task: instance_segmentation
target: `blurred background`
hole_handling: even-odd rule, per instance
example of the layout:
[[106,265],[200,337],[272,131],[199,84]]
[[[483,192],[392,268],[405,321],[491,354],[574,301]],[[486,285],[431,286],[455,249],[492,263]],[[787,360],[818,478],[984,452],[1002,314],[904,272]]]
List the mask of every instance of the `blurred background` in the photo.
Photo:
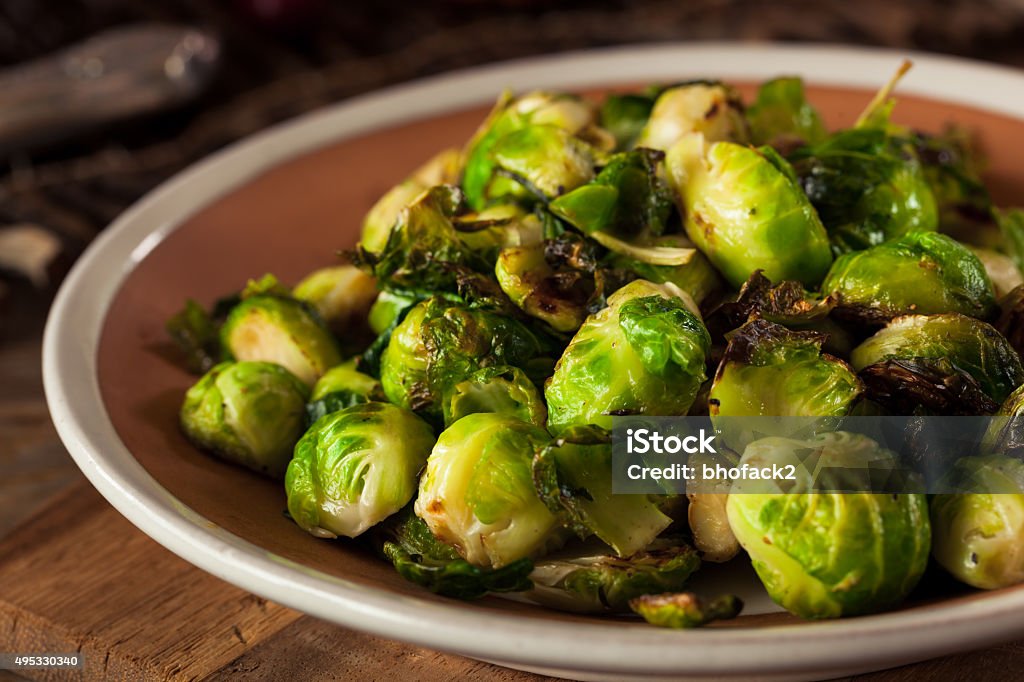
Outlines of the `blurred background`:
[[[183,167],[238,139],[287,118],[377,88],[444,71],[511,58],[626,43],[715,40],[844,43],[933,51],[1024,67],[1024,0],[651,0],[449,0],[346,2],[326,0],[0,0],[0,471],[0,537],[77,475],[52,429],[40,386],[40,343],[46,310],[61,278],[75,258],[102,229],[135,200]],[[175,26],[162,32],[132,33],[139,24]],[[164,83],[134,72],[156,64]]]

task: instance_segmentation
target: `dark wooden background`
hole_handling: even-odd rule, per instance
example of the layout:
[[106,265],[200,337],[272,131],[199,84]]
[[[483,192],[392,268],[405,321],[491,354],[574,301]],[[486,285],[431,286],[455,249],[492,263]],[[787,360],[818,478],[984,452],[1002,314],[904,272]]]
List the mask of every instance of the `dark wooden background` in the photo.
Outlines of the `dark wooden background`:
[[[97,233],[137,198],[181,168],[228,143],[281,120],[375,88],[447,70],[509,58],[623,43],[705,40],[836,42],[929,50],[1024,67],[1024,3],[1020,0],[776,0],[694,0],[618,1],[468,0],[333,2],[326,0],[181,0],[174,2],[115,0],[0,0],[0,67],[42,56],[110,26],[141,21],[193,24],[214,30],[225,43],[225,62],[213,86],[199,100],[180,109],[131,121],[55,146],[0,159],[0,233],[14,225],[35,225],[59,244],[61,256],[45,264],[47,277],[31,283],[17,267],[0,272],[0,539],[81,478],[56,437],[44,403],[40,372],[40,342],[46,309],[64,270]],[[344,636],[357,653],[343,673],[317,668],[320,679],[373,678],[415,673],[420,679],[517,677],[486,666],[349,633]],[[878,679],[931,679],[1020,678],[1024,673],[1024,652],[1019,644],[904,669]],[[343,631],[312,621],[279,642],[322,655]]]

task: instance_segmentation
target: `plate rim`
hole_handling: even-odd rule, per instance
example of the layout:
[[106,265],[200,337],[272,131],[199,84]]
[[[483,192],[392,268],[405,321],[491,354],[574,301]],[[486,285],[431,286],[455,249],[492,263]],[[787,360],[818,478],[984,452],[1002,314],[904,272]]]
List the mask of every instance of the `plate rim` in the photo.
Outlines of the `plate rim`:
[[547,621],[506,613],[493,614],[362,586],[285,560],[216,526],[181,503],[142,468],[119,438],[102,403],[97,374],[97,352],[108,309],[128,274],[170,233],[196,211],[276,165],[327,144],[375,130],[493,100],[501,89],[580,88],[620,82],[678,79],[696,75],[755,80],[792,72],[821,85],[873,88],[884,82],[904,57],[916,62],[900,91],[1024,119],[1024,72],[1001,66],[911,51],[827,45],[760,45],[717,43],[626,45],[501,62],[426,78],[351,98],[282,123],[233,144],[177,173],[130,207],[89,246],[68,274],[51,307],[43,340],[43,379],[48,406],[59,436],[88,480],[131,523],[176,555],[233,584],[271,600],[340,625],[423,646],[506,663],[564,671],[659,675],[783,674],[865,667],[865,644],[873,648],[872,666],[881,667],[1010,640],[1024,633],[1024,589],[1005,590],[953,604],[838,621],[780,626],[671,632],[606,623]]

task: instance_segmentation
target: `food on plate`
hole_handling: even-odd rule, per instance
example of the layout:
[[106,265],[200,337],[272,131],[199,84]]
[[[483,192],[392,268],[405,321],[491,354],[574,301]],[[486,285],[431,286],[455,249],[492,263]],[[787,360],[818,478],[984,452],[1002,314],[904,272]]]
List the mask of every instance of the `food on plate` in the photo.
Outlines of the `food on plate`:
[[308,387],[286,368],[274,363],[250,361],[234,362],[227,361],[214,366],[187,392],[180,413],[180,423],[187,437],[200,448],[256,471],[280,478],[292,457],[293,447],[305,428],[305,406],[309,393]]
[[300,527],[318,537],[356,537],[401,509],[414,497],[418,474],[425,464],[434,440],[431,427],[410,411],[384,402],[374,401],[356,404],[328,414],[314,422],[294,447],[294,456],[288,466],[285,481],[289,514]]
[[917,584],[927,564],[931,539],[926,498],[923,494],[856,492],[856,481],[833,480],[859,475],[894,455],[881,449],[876,442],[860,434],[825,433],[803,442],[771,436],[748,444],[740,464],[796,463],[801,447],[819,450],[820,474],[798,465],[796,479],[785,492],[777,482],[747,483],[756,489],[729,494],[727,507],[729,523],[772,599],[794,614],[810,619],[830,618],[876,612],[899,604]]
[[958,491],[934,496],[930,505],[933,529],[933,553],[937,562],[959,580],[977,588],[992,589],[1024,582],[1024,493],[1024,465],[1019,458],[996,455],[963,458],[956,463]]
[[[1024,411],[1024,210],[995,206],[983,182],[984,159],[965,130],[916,131],[899,124],[892,92],[904,66],[848,128],[828,128],[797,76],[766,81],[748,103],[729,83],[712,80],[665,84],[595,99],[554,92],[505,93],[463,148],[441,150],[368,208],[359,242],[340,263],[311,272],[292,289],[268,274],[207,307],[191,300],[167,324],[189,370],[202,376],[185,396],[180,422],[187,438],[212,454],[284,481],[282,504],[298,527],[320,538],[369,544],[407,580],[444,596],[469,600],[499,592],[569,612],[637,614],[658,627],[689,628],[737,616],[743,604],[736,596],[695,593],[690,576],[700,568],[713,580],[723,562],[750,562],[773,600],[800,617],[819,620],[898,608],[925,573],[930,551],[940,566],[966,585],[988,589],[1024,581],[1024,429],[1012,420]],[[615,494],[612,421],[622,418],[702,417],[718,428],[724,448],[699,460],[726,473],[680,493]],[[831,428],[864,415],[909,418],[905,439],[920,446],[914,426],[928,416],[994,415],[975,452],[941,451],[952,463],[950,489],[928,500],[918,487],[878,492],[857,479],[858,471],[902,472],[902,456],[864,434]],[[792,467],[799,475],[786,483],[729,479],[730,472],[767,464]],[[809,418],[807,431],[795,435],[771,420],[755,429],[735,426],[732,418]]]

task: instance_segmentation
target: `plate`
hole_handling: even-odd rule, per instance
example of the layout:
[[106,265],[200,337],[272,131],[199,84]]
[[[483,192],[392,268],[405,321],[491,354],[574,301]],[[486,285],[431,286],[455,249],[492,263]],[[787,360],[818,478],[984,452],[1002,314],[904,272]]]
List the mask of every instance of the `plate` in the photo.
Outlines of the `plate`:
[[[991,186],[998,201],[1018,204],[1024,175],[1024,75],[1016,71],[942,57],[850,48],[700,44],[616,48],[499,64],[415,82],[351,100],[276,127],[226,149],[169,180],[119,218],[82,256],[64,283],[53,305],[44,340],[44,380],[48,402],[59,434],[80,468],[111,504],[149,536],[188,561],[240,587],[325,620],[391,638],[524,669],[581,679],[803,679],[831,677],[912,662],[1024,636],[1024,588],[965,594],[881,615],[810,624],[770,610],[762,592],[753,595],[752,614],[723,627],[681,632],[659,630],[631,620],[573,616],[492,597],[468,605],[433,596],[402,580],[386,563],[351,544],[321,542],[301,532],[281,514],[285,506],[282,486],[200,454],[186,442],[176,426],[178,405],[192,378],[178,366],[162,325],[187,297],[208,301],[267,271],[292,282],[313,268],[331,263],[335,250],[353,245],[363,213],[378,196],[443,146],[466,141],[502,88],[594,91],[655,81],[668,82],[711,76],[737,82],[748,97],[757,81],[782,74],[800,74],[809,82],[809,96],[831,125],[850,125],[870,96],[908,55],[917,63],[902,85],[897,121],[934,131],[950,120],[978,131],[990,156]],[[752,586],[750,571],[738,566],[736,580]]]

